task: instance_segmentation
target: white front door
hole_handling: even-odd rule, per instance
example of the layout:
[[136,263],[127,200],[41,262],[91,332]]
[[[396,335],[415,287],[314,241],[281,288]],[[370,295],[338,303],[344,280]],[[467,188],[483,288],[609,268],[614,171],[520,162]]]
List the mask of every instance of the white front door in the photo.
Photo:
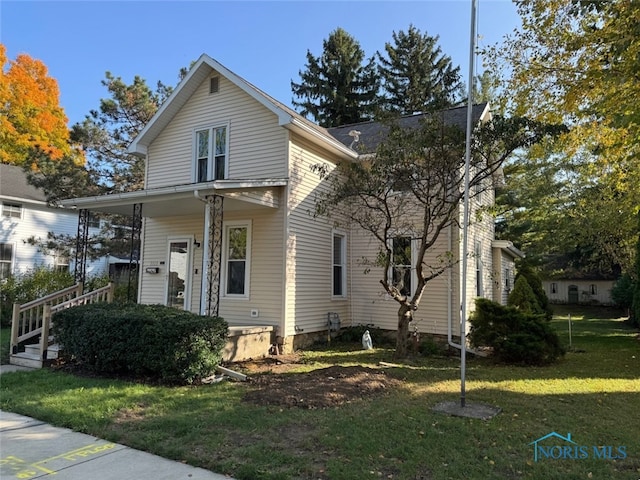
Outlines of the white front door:
[[191,250],[191,246],[194,240],[187,238],[179,238],[169,240],[168,245],[168,273],[166,283],[166,305],[180,309],[189,310],[190,306]]

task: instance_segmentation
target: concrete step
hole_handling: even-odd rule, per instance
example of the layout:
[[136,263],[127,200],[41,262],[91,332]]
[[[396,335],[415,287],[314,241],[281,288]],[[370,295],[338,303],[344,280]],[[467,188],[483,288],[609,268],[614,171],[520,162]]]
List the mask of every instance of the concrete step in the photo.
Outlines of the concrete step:
[[[57,359],[60,348],[58,344],[54,344],[48,346],[47,353],[47,359],[51,360],[52,359]],[[39,356],[40,352],[40,348],[39,344],[34,344],[30,345],[26,345],[24,351],[32,355]]]
[[38,354],[34,355],[25,351],[10,355],[10,364],[20,366],[32,368],[42,368],[43,363]]

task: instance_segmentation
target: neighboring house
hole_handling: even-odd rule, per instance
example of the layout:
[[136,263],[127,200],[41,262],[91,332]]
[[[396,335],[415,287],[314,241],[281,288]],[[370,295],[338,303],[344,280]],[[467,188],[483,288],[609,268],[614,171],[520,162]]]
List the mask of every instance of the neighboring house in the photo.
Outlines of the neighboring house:
[[[36,246],[26,242],[30,237],[46,240],[49,232],[60,234],[76,235],[78,227],[78,211],[48,206],[43,192],[27,183],[26,175],[20,167],[0,163],[0,199],[2,211],[0,218],[0,280],[10,275],[23,273],[40,266],[73,271],[73,259],[56,251],[43,252]],[[87,273],[91,275],[99,275],[107,272],[108,266],[107,259],[87,263]],[[97,232],[99,221],[93,219],[94,225],[89,227],[93,233]]]
[[[385,329],[396,330],[398,305],[385,294],[380,285],[381,271],[366,272],[359,259],[376,255],[377,249],[371,238],[355,227],[336,229],[329,220],[313,218],[316,194],[329,187],[310,167],[322,161],[331,166],[360,159],[349,131],[357,127],[361,142],[370,142],[381,127],[375,123],[325,130],[269,96],[211,58],[203,54],[131,145],[129,151],[146,159],[145,187],[142,191],[66,200],[62,204],[88,210],[127,214],[137,207],[141,210],[141,264],[138,293],[140,303],[169,305],[203,314],[223,316],[232,326],[265,326],[276,331],[279,343],[289,350],[327,333],[328,320],[339,318],[342,326],[369,324]],[[513,281],[513,260],[520,255],[510,242],[494,242],[493,219],[487,214],[469,229],[469,248],[474,254],[468,275],[469,309],[476,295],[503,300]],[[429,284],[413,323],[420,331],[439,335],[458,334],[462,267],[458,265]],[[451,251],[460,259],[462,241],[460,229],[453,227],[443,234],[433,256]],[[445,111],[445,121],[465,127],[467,107]],[[474,107],[475,122],[491,120],[486,104]],[[391,240],[415,253],[415,239],[399,237]],[[493,189],[480,196],[483,204],[493,204]],[[413,274],[407,276],[407,288],[416,287]]]
[[575,278],[558,278],[560,279],[542,280],[544,290],[548,298],[551,303],[566,304],[580,304],[611,305],[614,303],[611,297],[611,291],[615,283],[615,280]]

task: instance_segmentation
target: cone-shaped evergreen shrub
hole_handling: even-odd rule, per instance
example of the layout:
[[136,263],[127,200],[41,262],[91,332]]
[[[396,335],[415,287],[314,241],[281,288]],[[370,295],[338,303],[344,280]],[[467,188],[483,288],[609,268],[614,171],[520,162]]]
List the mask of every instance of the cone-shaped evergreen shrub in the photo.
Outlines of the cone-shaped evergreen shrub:
[[476,309],[470,317],[471,328],[469,335],[470,344],[474,347],[491,347],[495,358],[499,361],[506,363],[533,365],[541,365],[554,362],[565,353],[557,335],[543,315],[530,313],[512,306],[505,306],[484,298],[476,298]]

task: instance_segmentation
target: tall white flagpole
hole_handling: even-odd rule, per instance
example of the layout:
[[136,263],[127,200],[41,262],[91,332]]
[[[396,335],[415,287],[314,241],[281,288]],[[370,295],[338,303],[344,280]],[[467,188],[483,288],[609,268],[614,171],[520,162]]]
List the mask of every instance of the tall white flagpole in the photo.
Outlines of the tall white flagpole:
[[477,0],[471,0],[471,16],[469,66],[468,99],[466,133],[466,144],[464,178],[463,234],[463,257],[461,313],[460,318],[461,368],[461,408],[465,408],[466,398],[465,382],[466,368],[466,332],[467,310],[467,274],[469,207],[470,162],[471,154],[471,135],[473,127],[473,96],[474,74],[474,60],[476,40],[476,4]]

